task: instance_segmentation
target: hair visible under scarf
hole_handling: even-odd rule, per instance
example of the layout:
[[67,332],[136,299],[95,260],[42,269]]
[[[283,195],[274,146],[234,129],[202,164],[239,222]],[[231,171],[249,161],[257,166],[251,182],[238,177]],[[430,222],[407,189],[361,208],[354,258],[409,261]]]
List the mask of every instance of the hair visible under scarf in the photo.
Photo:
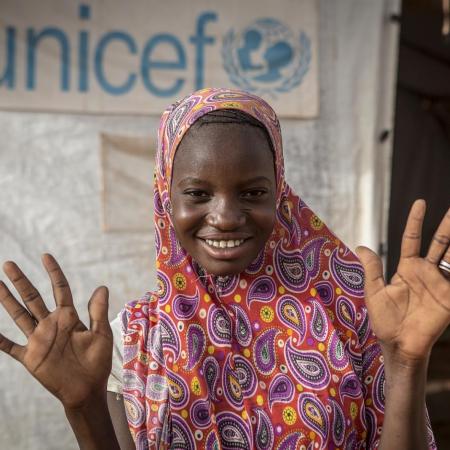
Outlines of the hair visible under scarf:
[[220,110],[214,110],[202,116],[195,122],[187,133],[188,134],[198,131],[198,129],[205,125],[218,124],[236,124],[252,126],[262,130],[269,144],[272,154],[274,154],[274,150],[272,141],[266,128],[261,122],[245,112],[234,109],[224,109]]

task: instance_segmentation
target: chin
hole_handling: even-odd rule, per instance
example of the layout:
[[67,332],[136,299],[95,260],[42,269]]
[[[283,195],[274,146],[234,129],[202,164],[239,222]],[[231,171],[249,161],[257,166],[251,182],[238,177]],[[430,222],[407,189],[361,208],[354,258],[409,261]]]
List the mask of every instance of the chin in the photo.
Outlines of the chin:
[[241,261],[237,262],[223,262],[215,264],[207,264],[203,265],[203,266],[209,274],[217,276],[230,276],[239,274],[246,269],[247,265],[243,266]]

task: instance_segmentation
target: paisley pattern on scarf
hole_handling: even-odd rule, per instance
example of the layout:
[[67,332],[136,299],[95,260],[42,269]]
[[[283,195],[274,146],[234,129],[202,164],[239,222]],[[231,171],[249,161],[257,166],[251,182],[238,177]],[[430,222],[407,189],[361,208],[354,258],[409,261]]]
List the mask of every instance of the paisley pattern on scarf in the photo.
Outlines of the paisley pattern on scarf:
[[[154,195],[158,285],[157,291],[127,305],[122,314],[124,349],[124,395],[129,426],[137,449],[267,449],[376,448],[380,437],[384,411],[384,371],[380,349],[371,330],[363,298],[363,271],[356,257],[285,183],[280,127],[274,111],[264,100],[244,92],[225,89],[203,89],[171,106],[163,115],[159,131]],[[272,141],[276,169],[277,191],[277,219],[272,234],[256,259],[243,273],[230,277],[215,277],[207,274],[183,249],[177,241],[170,217],[170,188],[174,156],[179,143],[191,125],[204,114],[217,109],[236,109],[248,113],[265,126]]]

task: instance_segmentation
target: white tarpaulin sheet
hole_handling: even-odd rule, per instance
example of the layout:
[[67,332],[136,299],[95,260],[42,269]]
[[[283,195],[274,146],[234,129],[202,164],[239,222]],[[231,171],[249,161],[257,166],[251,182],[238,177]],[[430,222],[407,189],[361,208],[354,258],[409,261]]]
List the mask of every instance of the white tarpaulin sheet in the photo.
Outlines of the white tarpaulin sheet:
[[257,1],[227,0],[182,1],[178,0],[135,0],[126,3],[121,0],[92,0],[83,4],[74,1],[48,0],[33,2],[26,0],[2,0],[0,4],[0,108],[31,110],[103,113],[159,113],[168,104],[195,90],[208,86],[237,87],[265,97],[281,116],[312,118],[318,114],[318,85],[317,0],[261,0]]

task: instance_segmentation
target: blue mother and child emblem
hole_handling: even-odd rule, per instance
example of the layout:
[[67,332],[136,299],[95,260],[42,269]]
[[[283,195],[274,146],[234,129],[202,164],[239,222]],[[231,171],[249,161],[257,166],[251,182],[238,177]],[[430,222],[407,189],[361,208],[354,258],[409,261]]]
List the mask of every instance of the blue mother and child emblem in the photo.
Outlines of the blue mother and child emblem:
[[284,24],[274,18],[263,18],[255,21],[240,32],[236,32],[232,29],[224,36],[222,52],[224,67],[231,81],[240,88],[260,94],[268,94],[274,97],[279,93],[288,92],[300,84],[303,80],[310,67],[311,57],[311,43],[309,38],[303,31],[297,36]]

